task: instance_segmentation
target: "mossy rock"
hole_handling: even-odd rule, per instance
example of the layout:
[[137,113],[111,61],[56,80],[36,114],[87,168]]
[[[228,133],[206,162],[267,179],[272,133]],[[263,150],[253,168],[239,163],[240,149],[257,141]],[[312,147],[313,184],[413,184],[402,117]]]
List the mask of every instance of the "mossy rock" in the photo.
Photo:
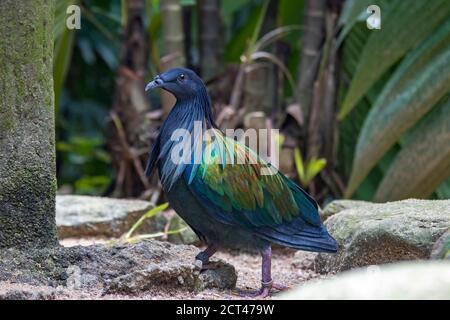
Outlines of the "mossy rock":
[[345,200],[337,200],[333,201],[327,205],[324,209],[320,211],[320,216],[322,221],[324,221],[335,214],[347,209],[352,209],[373,204],[373,203],[365,201],[355,200],[349,200],[343,199]]
[[146,240],[133,244],[122,244],[85,246],[40,248],[24,251],[14,249],[0,250],[0,281],[6,281],[36,286],[43,286],[73,290],[92,291],[101,290],[105,293],[112,294],[135,295],[155,289],[162,288],[172,290],[181,290],[196,291],[208,288],[232,289],[236,286],[237,275],[233,266],[219,260],[214,260],[215,268],[200,272],[194,264],[195,258],[199,251],[196,247],[188,245],[179,245],[166,242],[151,240]]
[[351,209],[344,210],[327,219],[325,224],[329,232],[337,241],[339,245],[339,251],[335,254],[319,254],[315,260],[316,271],[323,273],[338,272],[362,266],[389,263],[403,260],[428,259],[433,246],[439,237],[450,228],[450,200],[412,200],[407,200],[381,204],[366,205]]

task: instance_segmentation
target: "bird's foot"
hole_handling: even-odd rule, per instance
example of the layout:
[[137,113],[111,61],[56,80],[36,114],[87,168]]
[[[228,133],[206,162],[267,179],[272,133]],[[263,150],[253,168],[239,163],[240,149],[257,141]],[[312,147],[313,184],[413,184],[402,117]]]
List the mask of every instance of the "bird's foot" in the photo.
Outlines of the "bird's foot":
[[203,271],[208,270],[216,269],[218,267],[217,264],[218,263],[207,261],[205,262],[201,260],[197,259],[196,259],[194,263],[194,269],[199,272]]
[[250,297],[256,299],[263,299],[269,297],[273,293],[273,289],[277,290],[278,291],[283,291],[289,289],[289,286],[288,286],[271,281],[267,283],[262,282],[262,285],[260,289],[256,291],[248,292],[250,291],[240,291],[239,294],[242,297]]
[[205,250],[200,252],[196,255],[195,260],[194,266],[196,271],[200,272],[206,270],[214,269],[217,268],[217,263],[213,262],[211,263],[209,260],[212,255],[217,251],[217,246],[213,244],[210,244]]
[[290,289],[290,287],[286,285],[279,283],[273,283],[272,288],[277,290],[278,291],[285,291]]

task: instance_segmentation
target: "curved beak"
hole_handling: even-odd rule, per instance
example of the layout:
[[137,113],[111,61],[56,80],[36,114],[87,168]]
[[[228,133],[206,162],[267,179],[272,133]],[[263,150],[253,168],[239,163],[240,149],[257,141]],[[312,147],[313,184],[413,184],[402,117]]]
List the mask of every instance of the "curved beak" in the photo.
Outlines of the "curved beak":
[[155,77],[154,80],[153,80],[146,85],[145,90],[146,91],[148,91],[152,89],[163,87],[164,83],[163,79],[159,76],[159,75]]

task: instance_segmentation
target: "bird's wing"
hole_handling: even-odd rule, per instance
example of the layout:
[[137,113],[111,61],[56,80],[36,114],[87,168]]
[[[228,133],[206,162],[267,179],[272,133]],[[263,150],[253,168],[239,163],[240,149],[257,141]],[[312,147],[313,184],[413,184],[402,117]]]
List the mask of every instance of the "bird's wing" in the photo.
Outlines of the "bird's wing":
[[[201,163],[188,166],[184,173],[184,178],[192,192],[215,218],[225,223],[238,225],[251,228],[258,227],[273,227],[296,220],[306,222],[312,226],[320,226],[321,222],[318,213],[316,202],[303,190],[293,182],[242,144],[226,137],[218,130],[215,130],[214,139],[204,144]],[[263,170],[269,172],[273,174],[263,174]]]
[[152,148],[148,158],[147,163],[145,170],[145,175],[149,177],[152,173],[157,163],[159,154],[160,152],[160,136],[159,134]]

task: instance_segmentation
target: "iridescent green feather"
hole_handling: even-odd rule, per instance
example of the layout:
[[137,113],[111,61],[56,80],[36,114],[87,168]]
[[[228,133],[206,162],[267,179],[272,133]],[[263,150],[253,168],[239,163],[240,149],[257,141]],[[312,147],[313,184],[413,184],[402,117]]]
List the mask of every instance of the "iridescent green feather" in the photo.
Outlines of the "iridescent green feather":
[[[233,140],[223,136],[219,130],[213,130],[214,138],[206,143],[201,164],[194,179],[200,179],[203,187],[199,191],[212,202],[223,210],[230,212],[242,211],[259,221],[264,221],[268,224],[279,224],[285,221],[289,221],[299,214],[299,207],[296,202],[293,194],[294,190],[286,182],[287,178],[245,146]],[[263,167],[275,174],[269,175],[261,174]]]

